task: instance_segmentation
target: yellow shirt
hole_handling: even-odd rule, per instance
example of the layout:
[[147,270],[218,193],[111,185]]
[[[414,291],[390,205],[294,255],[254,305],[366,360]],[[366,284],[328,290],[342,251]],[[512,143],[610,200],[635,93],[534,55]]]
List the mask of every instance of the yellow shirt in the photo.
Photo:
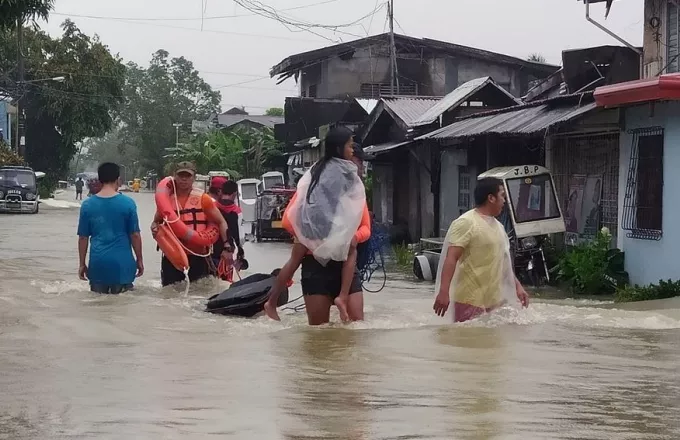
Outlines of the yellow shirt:
[[[489,308],[497,306],[502,301],[504,290],[515,284],[511,269],[509,257],[509,243],[507,235],[501,223],[492,217],[483,216],[473,209],[467,212],[454,221],[447,232],[446,239],[450,246],[460,247],[464,249],[455,271],[449,290],[450,296],[452,301],[471,305],[476,307]],[[507,278],[512,275],[512,279]]]

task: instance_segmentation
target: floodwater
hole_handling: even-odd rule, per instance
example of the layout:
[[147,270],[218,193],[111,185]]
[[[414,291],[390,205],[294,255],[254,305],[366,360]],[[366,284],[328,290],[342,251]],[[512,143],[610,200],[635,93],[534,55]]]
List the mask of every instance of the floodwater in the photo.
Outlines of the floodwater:
[[[76,230],[78,209],[41,209],[40,215],[0,216],[0,439],[385,439],[680,439],[680,302],[674,300],[617,308],[610,304],[577,300],[535,302],[528,311],[507,310],[466,325],[452,325],[432,314],[432,285],[393,280],[381,293],[366,295],[366,322],[344,326],[336,323],[324,328],[307,328],[304,313],[284,312],[281,324],[262,318],[248,320],[214,316],[203,312],[204,298],[226,287],[218,282],[196,283],[186,296],[183,287],[160,289],[158,254],[149,233],[153,199],[150,194],[135,194],[144,233],[146,273],[133,293],[102,297],[89,294],[86,283],[77,280]],[[283,243],[246,244],[252,271],[269,271],[285,262],[289,248]],[[296,282],[291,295],[300,292]]]

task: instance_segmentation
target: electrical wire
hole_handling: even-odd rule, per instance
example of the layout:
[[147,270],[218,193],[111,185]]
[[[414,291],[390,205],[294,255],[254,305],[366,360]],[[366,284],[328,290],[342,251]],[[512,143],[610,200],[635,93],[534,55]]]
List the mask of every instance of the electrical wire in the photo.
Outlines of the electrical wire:
[[[193,17],[189,18],[185,17],[170,17],[166,18],[160,17],[148,17],[144,18],[140,17],[125,17],[107,16],[91,15],[67,13],[51,12],[50,15],[79,18],[97,19],[104,20],[112,20],[116,21],[120,20],[131,21],[188,21],[211,20],[216,20],[249,17],[259,15],[254,13],[246,14],[240,14],[198,17]],[[336,2],[341,0],[327,0],[325,1],[283,9],[280,11],[288,11],[304,9]]]

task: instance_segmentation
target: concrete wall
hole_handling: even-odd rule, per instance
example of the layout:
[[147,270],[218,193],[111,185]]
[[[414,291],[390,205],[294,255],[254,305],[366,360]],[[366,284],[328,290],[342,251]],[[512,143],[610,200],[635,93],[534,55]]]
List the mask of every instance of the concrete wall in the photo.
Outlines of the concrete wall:
[[[418,94],[425,96],[443,96],[454,90],[460,85],[470,80],[484,76],[490,76],[515,96],[520,96],[527,91],[529,81],[536,79],[525,72],[521,67],[508,64],[488,62],[471,58],[440,55],[422,58],[414,56],[408,58],[405,54],[398,59],[400,78],[403,83],[408,78],[418,84]],[[387,46],[376,45],[370,48],[357,49],[351,58],[334,57],[303,70],[300,81],[300,93],[308,92],[310,85],[317,84],[317,98],[343,98],[347,96],[360,96],[362,83],[377,83],[390,84],[390,65]]]
[[[459,166],[468,166],[467,150],[463,149],[449,149],[442,152],[441,162],[440,205],[440,229],[438,232],[438,236],[444,236],[453,220],[459,217]],[[472,176],[478,175],[477,170],[473,168],[469,170]],[[471,179],[471,184],[475,183],[476,179]]]
[[677,222],[680,217],[680,195],[677,190],[680,186],[680,175],[677,171],[680,167],[680,101],[670,103],[657,103],[652,110],[649,104],[627,109],[625,116],[626,125],[625,130],[621,132],[619,187],[619,212],[623,213],[626,187],[632,142],[632,137],[627,130],[657,126],[664,127],[663,202],[662,221],[663,235],[660,241],[644,240],[627,238],[619,220],[618,246],[625,252],[625,263],[633,284],[645,284],[656,283],[661,279],[679,279],[678,261],[680,261],[680,230],[677,226]]
[[[643,31],[643,52],[644,50],[643,72],[644,78],[656,76],[661,69],[666,65],[666,37],[666,33],[668,21],[667,16],[667,0],[645,0],[644,10]],[[655,17],[659,20],[660,28],[654,28],[650,25]]]

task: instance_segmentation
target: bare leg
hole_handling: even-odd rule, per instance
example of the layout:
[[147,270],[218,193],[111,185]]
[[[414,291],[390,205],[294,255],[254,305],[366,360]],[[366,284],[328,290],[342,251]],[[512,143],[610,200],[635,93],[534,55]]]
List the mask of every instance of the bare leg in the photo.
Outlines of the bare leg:
[[330,320],[330,308],[332,304],[331,297],[326,295],[318,294],[316,295],[305,295],[304,297],[305,307],[308,318],[309,325],[316,326],[328,323]]
[[364,301],[363,292],[355,292],[349,295],[348,308],[349,319],[352,321],[364,321]]
[[343,264],[341,276],[341,288],[339,296],[334,301],[339,311],[341,320],[347,323],[350,319],[348,312],[349,293],[356,268],[357,258],[357,250],[356,246],[350,246],[350,247],[347,259]]
[[307,252],[307,248],[303,244],[295,243],[291,252],[291,256],[286,264],[281,269],[272,288],[268,299],[264,306],[265,315],[274,320],[281,321],[277,311],[278,300],[280,295],[286,287],[289,280],[291,280]]

